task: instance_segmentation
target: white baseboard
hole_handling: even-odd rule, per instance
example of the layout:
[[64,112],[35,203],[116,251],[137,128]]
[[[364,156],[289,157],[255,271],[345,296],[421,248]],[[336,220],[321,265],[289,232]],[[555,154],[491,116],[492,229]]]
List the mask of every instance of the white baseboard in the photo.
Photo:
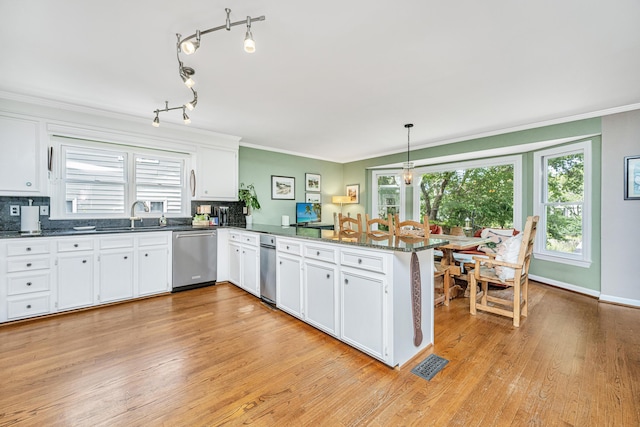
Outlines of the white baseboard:
[[535,275],[529,274],[529,278],[536,281],[543,283],[552,285],[556,287],[572,291],[578,293],[598,298],[600,298],[601,294],[599,291],[594,290],[555,280]]
[[574,292],[598,298],[601,301],[635,307],[640,307],[640,300],[637,300],[602,294],[601,292],[554,280],[535,275],[529,274],[530,279]]
[[601,294],[600,296],[600,300],[605,302],[609,302],[629,306],[636,307],[640,307],[640,300],[636,300],[632,299],[618,297],[609,295],[605,295]]

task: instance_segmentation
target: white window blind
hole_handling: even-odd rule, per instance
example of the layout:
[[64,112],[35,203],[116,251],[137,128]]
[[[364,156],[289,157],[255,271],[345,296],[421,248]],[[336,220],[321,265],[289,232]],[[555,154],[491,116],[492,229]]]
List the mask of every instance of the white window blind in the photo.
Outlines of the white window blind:
[[140,200],[147,201],[151,209],[151,212],[172,213],[177,214],[181,212],[182,204],[182,161],[178,160],[156,158],[149,156],[136,156],[135,167],[136,200]]
[[65,199],[66,213],[88,214],[111,213],[123,213],[125,204],[126,166],[126,153],[111,152],[96,150],[88,151],[66,146],[63,151],[65,163],[64,167]]

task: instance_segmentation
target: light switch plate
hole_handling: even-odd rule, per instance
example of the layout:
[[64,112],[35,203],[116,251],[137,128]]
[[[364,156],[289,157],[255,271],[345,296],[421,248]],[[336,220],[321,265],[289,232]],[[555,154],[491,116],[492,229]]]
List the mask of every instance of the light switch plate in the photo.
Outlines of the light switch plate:
[[10,205],[10,216],[19,216],[20,214],[20,209],[19,205]]
[[43,216],[48,216],[49,214],[49,206],[47,205],[41,205],[40,208],[40,215]]

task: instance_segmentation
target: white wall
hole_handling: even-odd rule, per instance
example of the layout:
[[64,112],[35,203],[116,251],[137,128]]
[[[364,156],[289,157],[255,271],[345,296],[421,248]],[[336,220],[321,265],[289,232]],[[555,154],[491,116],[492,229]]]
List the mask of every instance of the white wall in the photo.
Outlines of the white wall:
[[623,200],[624,157],[640,155],[640,110],[602,117],[602,202],[601,249],[602,253],[601,280],[601,300],[636,306],[640,306],[640,273],[638,267],[640,263],[640,200]]

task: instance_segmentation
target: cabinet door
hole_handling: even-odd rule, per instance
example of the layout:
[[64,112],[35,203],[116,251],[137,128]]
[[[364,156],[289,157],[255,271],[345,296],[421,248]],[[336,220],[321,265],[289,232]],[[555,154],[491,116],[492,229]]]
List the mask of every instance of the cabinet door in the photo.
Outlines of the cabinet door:
[[241,248],[239,244],[229,243],[229,281],[238,286],[241,286]]
[[341,291],[341,339],[346,342],[376,357],[385,360],[384,348],[386,342],[384,333],[385,329],[384,321],[386,313],[385,308],[385,281],[384,276],[369,275],[342,271],[340,287]]
[[39,162],[40,158],[39,147],[39,124],[36,122],[0,116],[0,141],[2,141],[2,154],[0,158],[0,193],[36,193],[40,191],[39,173],[40,167]]
[[169,291],[168,265],[169,261],[168,256],[168,249],[164,246],[159,247],[150,247],[138,250],[138,289],[139,295],[147,295],[165,292]]
[[304,274],[305,278],[304,283],[304,319],[310,324],[334,336],[338,336],[337,329],[337,306],[336,281],[337,277],[335,265],[320,263],[310,263],[305,261]]
[[199,147],[197,154],[196,194],[198,200],[237,200],[238,190],[238,167],[237,150],[226,150],[217,148],[203,147]]
[[242,260],[241,265],[242,269],[241,276],[242,283],[241,284],[244,289],[257,296],[260,296],[260,283],[259,268],[260,264],[259,259],[259,251],[257,247],[242,246]]
[[278,308],[302,319],[302,261],[300,257],[278,255],[276,276],[277,290],[277,298],[276,303]]
[[57,268],[57,310],[66,310],[93,305],[94,285],[94,265],[93,252],[81,254],[75,254],[72,256],[59,257]]
[[99,293],[99,301],[102,303],[119,300],[127,299],[133,297],[133,251],[117,251],[119,252],[101,253],[100,258]]

